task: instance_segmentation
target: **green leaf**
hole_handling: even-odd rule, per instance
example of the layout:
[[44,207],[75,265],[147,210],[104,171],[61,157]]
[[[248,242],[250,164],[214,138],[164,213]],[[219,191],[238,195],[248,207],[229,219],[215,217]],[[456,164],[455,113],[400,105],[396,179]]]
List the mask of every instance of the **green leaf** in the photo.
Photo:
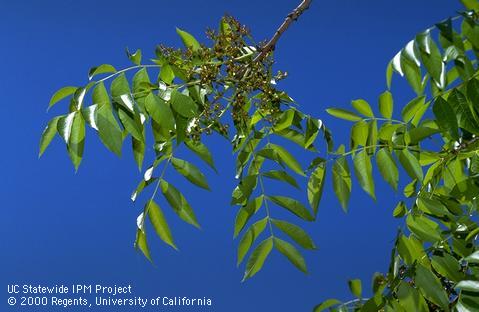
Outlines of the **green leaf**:
[[423,178],[423,174],[421,166],[417,158],[407,149],[405,149],[397,151],[397,155],[400,162],[407,173],[412,179],[416,179],[422,182]]
[[145,99],[145,106],[148,113],[151,117],[158,125],[163,136],[167,138],[170,136],[169,132],[174,130],[175,126],[175,120],[172,112],[169,106],[161,98],[151,92]]
[[397,294],[398,299],[401,306],[407,311],[428,312],[429,310],[428,306],[423,297],[419,293],[416,288],[414,288],[405,282],[401,282],[398,289]]
[[329,299],[319,304],[314,307],[313,312],[321,312],[333,306],[341,303],[339,300],[335,299]]
[[141,171],[145,153],[145,143],[144,141],[140,141],[132,137],[132,146],[134,158],[137,164],[140,171]]
[[171,84],[173,81],[175,77],[175,75],[170,65],[169,64],[165,64],[161,67],[160,74],[160,79],[167,84]]
[[372,167],[370,158],[364,149],[357,154],[355,155],[353,159],[355,172],[358,179],[359,183],[365,192],[369,194],[375,200],[375,190],[373,178],[372,173]]
[[433,198],[423,197],[419,197],[416,199],[416,203],[419,209],[420,210],[426,213],[437,217],[441,217],[450,216],[450,214],[448,210],[440,201]]
[[253,224],[246,232],[240,241],[238,247],[237,261],[237,265],[240,265],[244,258],[255,241],[258,237],[265,229],[268,221],[267,217],[260,220]]
[[[64,131],[68,131],[68,134],[64,134],[69,136],[66,138],[67,143],[67,149],[72,162],[77,171],[81,162],[83,154],[84,149],[85,137],[85,122],[83,118],[81,113],[78,111],[71,114],[74,114],[71,122],[64,126],[70,129],[64,128]],[[58,124],[63,120],[59,119]]]
[[115,73],[116,71],[115,67],[109,64],[103,64],[99,66],[91,68],[88,75],[89,80],[92,80],[93,77],[99,74],[110,73]]
[[104,105],[106,105],[110,106],[110,98],[108,93],[103,82],[100,82],[95,86],[93,90],[92,95],[93,104],[98,104],[98,108]]
[[211,153],[208,149],[203,143],[199,141],[198,141],[189,140],[185,141],[186,146],[197,155],[206,163],[207,163],[216,173],[217,171],[214,164],[213,158]]
[[233,192],[231,204],[233,205],[236,204],[244,204],[248,201],[250,196],[257,184],[257,179],[258,181],[257,175],[250,175],[243,178],[238,185],[234,190]]
[[373,119],[375,120],[370,121],[369,126],[369,133],[367,143],[368,148],[366,148],[367,153],[370,155],[374,154],[376,150],[377,146],[378,135],[377,124],[377,120]]
[[479,292],[479,281],[469,280],[462,280],[464,281],[460,281],[455,287],[461,290],[466,291],[475,292]]
[[413,265],[416,261],[425,265],[429,260],[424,250],[421,242],[412,235],[409,238],[402,235],[398,238],[397,249],[400,256],[404,261],[408,265]]
[[359,113],[364,115],[367,117],[374,117],[374,115],[370,106],[366,101],[362,99],[357,99],[359,100],[353,100],[351,104],[352,104],[353,108],[355,108]]
[[181,192],[177,190],[174,186],[168,183],[164,180],[160,180],[160,187],[164,196],[173,209],[179,216],[183,220],[188,223],[198,228],[200,228],[193,210]]
[[459,262],[455,258],[449,254],[444,252],[442,255],[434,255],[431,260],[431,264],[435,271],[452,281],[458,282],[464,278],[464,274],[461,271],[461,266]]
[[190,34],[189,33],[178,28],[176,28],[176,31],[181,38],[185,46],[185,47],[189,48],[194,51],[196,51],[200,49],[201,47],[197,40]]
[[320,201],[322,196],[325,178],[326,169],[325,161],[317,166],[315,170],[312,172],[310,177],[308,181],[307,190],[308,200],[310,205],[313,210],[315,217],[318,211]]
[[419,238],[424,241],[432,242],[433,243],[441,240],[440,229],[438,224],[425,217],[420,215],[414,216],[410,214],[406,219],[406,223],[410,231],[416,235]]
[[393,70],[393,61],[391,60],[388,64],[386,68],[386,80],[387,88],[390,89],[391,89],[392,82]]
[[[406,48],[401,51],[400,57],[400,61],[401,71],[405,74],[406,79],[417,95],[421,95],[423,92],[422,78],[421,74],[421,70],[419,66],[419,62],[412,46],[414,41],[411,41]],[[412,47],[409,50],[409,45]]]
[[424,96],[420,96],[410,101],[403,109],[401,113],[401,114],[403,121],[407,123],[411,121],[418,112],[425,104],[425,98]]
[[306,126],[306,131],[304,137],[304,148],[308,149],[309,148],[311,147],[316,139],[318,134],[319,134],[320,122],[319,120],[308,117],[307,119]]
[[430,301],[447,311],[449,310],[449,300],[447,295],[443,288],[441,283],[439,280],[431,271],[420,264],[417,264],[416,271],[415,282],[421,293]]
[[386,91],[380,95],[379,100],[379,110],[382,116],[387,119],[391,119],[392,118],[393,110],[393,99],[392,94],[388,91]]
[[266,147],[273,149],[277,154],[283,163],[296,173],[303,176],[306,176],[300,164],[296,159],[296,158],[289,153],[286,149],[281,146],[275,144],[269,143]]
[[53,96],[51,97],[48,108],[50,108],[61,100],[75,93],[78,88],[76,87],[70,86],[66,86],[68,87],[64,87],[55,92]]
[[416,36],[415,42],[420,54],[422,62],[427,71],[433,79],[437,86],[442,90],[445,86],[445,65],[443,62],[441,53],[435,43],[432,39],[430,35],[430,31],[428,30],[421,33]]
[[393,217],[397,218],[401,218],[402,217],[407,213],[407,209],[403,201],[400,201],[395,208],[393,212]]
[[57,117],[52,118],[48,123],[43,132],[40,140],[40,144],[39,157],[42,155],[51,142],[52,140],[55,136],[57,132],[57,128],[58,120],[59,120],[61,116],[57,116]]
[[176,158],[171,158],[171,162],[174,168],[182,175],[191,182],[196,185],[207,190],[210,190],[209,186],[205,177],[201,171],[197,167],[190,163],[184,160]]
[[454,88],[448,98],[449,105],[455,109],[458,122],[459,126],[464,129],[470,132],[475,134],[479,134],[479,128],[478,124],[474,118],[474,115],[465,96],[461,92]]
[[291,244],[287,242],[275,237],[274,240],[274,247],[281,253],[288,258],[289,261],[296,267],[300,270],[305,273],[307,273],[307,269],[306,264],[304,259],[298,250]]
[[147,211],[150,220],[155,230],[158,235],[165,243],[169,245],[175,249],[177,249],[175,244],[169,227],[166,219],[160,207],[151,199],[146,205],[145,211]]
[[267,196],[267,199],[284,208],[291,212],[297,216],[307,221],[314,221],[315,218],[311,215],[310,211],[298,201],[288,197],[282,196]]
[[135,98],[142,98],[146,96],[151,87],[151,82],[146,68],[142,68],[136,72],[132,79],[132,84],[133,94]]
[[403,193],[405,197],[410,198],[416,195],[417,179],[414,179],[404,187]]
[[469,10],[479,11],[479,2],[476,0],[461,0],[462,4]]
[[[349,168],[347,161],[344,157],[339,157],[335,162],[332,169],[333,177],[333,188],[336,195],[339,200],[344,211],[346,212],[351,192],[351,187],[352,185],[351,180],[351,176]],[[338,153],[344,153],[344,146],[342,146],[338,149]]]
[[433,107],[433,111],[436,118],[438,124],[441,129],[449,134],[455,140],[459,140],[458,122],[456,118],[456,115],[453,109],[446,100],[441,97],[437,97],[435,101]]
[[131,93],[128,81],[124,73],[121,73],[113,80],[110,87],[110,91],[111,95],[115,102],[121,105],[126,108],[131,112],[134,112],[133,101],[131,98]]
[[310,250],[317,249],[313,241],[309,235],[303,230],[299,227],[293,224],[280,220],[272,219],[271,222],[278,228],[287,235],[299,245],[306,249],[312,249]]
[[389,150],[386,148],[381,148],[376,155],[376,159],[377,165],[382,176],[386,182],[392,186],[395,191],[397,191],[399,178],[399,172],[393,157]]
[[247,263],[246,268],[245,274],[243,280],[244,281],[253,276],[260,271],[263,266],[266,259],[271,251],[273,247],[273,239],[274,238],[270,237],[261,242],[257,247],[252,253]]
[[361,120],[353,125],[351,129],[351,148],[354,149],[358,146],[367,146],[367,142],[369,133],[369,124],[365,121]]
[[194,117],[198,114],[198,110],[197,106],[193,100],[188,96],[185,95],[181,93],[176,90],[174,90],[171,95],[171,105],[172,107],[177,113],[186,118],[190,118]]
[[273,170],[266,172],[262,173],[262,176],[272,179],[285,182],[293,186],[294,187],[299,189],[299,186],[295,179],[285,171],[281,170]]
[[97,109],[96,114],[96,122],[98,129],[98,133],[101,140],[106,147],[111,151],[117,155],[121,157],[122,145],[123,141],[121,129],[113,115],[111,108],[107,105],[102,105]]
[[140,122],[132,118],[129,113],[128,113],[124,110],[120,108],[118,111],[118,116],[122,124],[129,134],[131,134],[136,140],[141,141],[143,142],[145,139],[143,133],[143,127]]
[[127,47],[126,51],[127,55],[127,56],[130,60],[131,61],[136,65],[140,65],[141,63],[142,57],[142,53],[140,49],[138,49],[134,52],[136,53],[130,53],[130,52]]
[[357,279],[352,279],[354,280],[349,280],[348,283],[349,288],[352,294],[358,298],[361,298],[362,296],[362,285],[361,280]]
[[477,251],[476,251],[470,255],[465,258],[465,262],[466,261],[470,263],[479,263],[479,250]]
[[146,237],[146,235],[141,229],[137,229],[136,239],[134,244],[135,248],[139,249],[150,262],[152,262],[152,260],[149,249]]
[[327,111],[326,112],[331,115],[338,118],[351,121],[358,121],[363,119],[358,115],[350,111],[344,109],[334,108],[329,108],[325,110]]
[[294,117],[295,117],[295,111],[294,109],[290,109],[283,112],[275,123],[273,127],[274,131],[280,131],[284,129],[288,128],[292,125]]
[[250,219],[261,207],[264,199],[264,195],[261,195],[250,201],[244,206],[241,207],[238,212],[236,216],[234,228],[234,238],[238,237],[237,236],[242,230]]

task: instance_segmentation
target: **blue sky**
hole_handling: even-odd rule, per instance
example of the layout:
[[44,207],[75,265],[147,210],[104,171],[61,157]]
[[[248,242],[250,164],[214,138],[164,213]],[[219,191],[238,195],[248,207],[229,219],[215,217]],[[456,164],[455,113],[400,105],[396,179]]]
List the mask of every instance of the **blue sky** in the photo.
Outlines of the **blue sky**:
[[[152,57],[155,45],[159,43],[176,46],[181,44],[174,27],[182,27],[203,41],[205,27],[216,26],[220,17],[227,12],[249,25],[258,41],[270,36],[297,1],[90,1],[0,1],[0,34],[5,46],[0,52],[2,70],[0,89],[3,110],[0,197],[3,213],[0,219],[1,251],[0,279],[2,288],[11,283],[56,284],[89,283],[132,284],[135,295],[146,297],[167,296],[212,297],[214,304],[210,309],[164,309],[172,311],[309,311],[317,303],[329,297],[348,299],[347,279],[360,277],[368,290],[373,272],[387,270],[389,252],[399,223],[392,218],[392,209],[401,197],[382,183],[377,185],[377,202],[371,201],[355,183],[349,214],[343,214],[330,185],[326,186],[317,223],[304,225],[319,247],[318,251],[305,253],[310,272],[306,277],[275,252],[259,274],[244,284],[240,282],[244,270],[235,267],[236,241],[232,241],[232,227],[236,210],[228,204],[234,185],[234,159],[226,142],[214,137],[207,142],[213,151],[220,174],[207,173],[213,192],[208,193],[194,189],[180,178],[171,175],[173,183],[185,191],[204,229],[198,231],[167,214],[181,252],[176,252],[151,235],[150,245],[156,265],[152,266],[132,248],[135,235],[135,221],[142,204],[130,203],[129,196],[141,177],[129,152],[120,159],[109,153],[92,133],[88,133],[85,156],[79,172],[75,174],[61,141],[57,138],[39,161],[37,156],[39,137],[47,121],[54,115],[63,113],[67,108],[59,105],[47,114],[46,109],[51,94],[62,86],[85,84],[89,67],[109,62],[119,68],[129,65],[123,48],[141,48],[145,57]],[[365,98],[375,105],[377,97],[385,89],[384,68],[393,55],[417,33],[460,9],[459,1],[443,0],[356,0],[336,1],[317,1],[283,37],[276,48],[277,68],[288,71],[290,75],[280,86],[299,102],[305,112],[320,118],[332,129],[337,142],[347,142],[349,123],[335,120],[324,113],[325,108],[332,106],[347,107],[352,99]],[[397,107],[403,106],[412,93],[401,80],[395,79],[393,91]],[[6,292],[1,292],[0,310],[6,310]],[[270,184],[270,192],[287,192],[278,185]]]

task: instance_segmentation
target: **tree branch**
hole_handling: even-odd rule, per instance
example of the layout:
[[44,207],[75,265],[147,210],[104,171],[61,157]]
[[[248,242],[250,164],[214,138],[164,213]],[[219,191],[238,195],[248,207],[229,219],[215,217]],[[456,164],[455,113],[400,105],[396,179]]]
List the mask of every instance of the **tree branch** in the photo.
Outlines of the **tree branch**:
[[303,12],[308,9],[312,1],[313,0],[303,0],[292,12],[288,14],[284,21],[276,31],[272,38],[262,47],[260,52],[254,59],[255,62],[263,60],[268,53],[275,49],[275,46],[278,41],[283,33],[287,30],[292,22],[298,19]]

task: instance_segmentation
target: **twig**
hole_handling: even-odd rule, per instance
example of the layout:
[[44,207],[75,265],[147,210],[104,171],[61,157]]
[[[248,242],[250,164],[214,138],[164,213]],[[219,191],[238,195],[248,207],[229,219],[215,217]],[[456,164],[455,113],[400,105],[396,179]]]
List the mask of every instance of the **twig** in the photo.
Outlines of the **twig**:
[[266,55],[271,51],[274,50],[276,44],[280,38],[283,33],[287,30],[292,22],[298,19],[303,12],[308,9],[312,1],[313,0],[303,0],[292,12],[288,14],[284,21],[276,31],[272,38],[267,42],[267,44],[262,47],[260,53],[254,58],[254,62],[262,61]]

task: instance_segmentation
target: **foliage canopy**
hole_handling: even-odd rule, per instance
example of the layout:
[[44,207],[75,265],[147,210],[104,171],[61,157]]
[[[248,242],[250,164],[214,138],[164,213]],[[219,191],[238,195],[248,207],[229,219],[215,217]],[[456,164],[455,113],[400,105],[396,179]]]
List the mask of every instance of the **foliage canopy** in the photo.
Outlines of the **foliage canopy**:
[[[157,197],[161,193],[168,204],[183,221],[199,228],[199,223],[186,197],[166,176],[166,168],[171,167],[193,184],[206,190],[210,189],[206,176],[189,160],[177,158],[179,148],[189,149],[216,172],[213,157],[204,141],[207,136],[215,132],[228,140],[236,156],[235,172],[238,183],[232,194],[231,204],[238,207],[233,236],[238,238],[237,265],[245,263],[244,281],[259,272],[273,249],[277,250],[302,272],[308,271],[300,249],[311,250],[316,248],[314,241],[301,227],[301,222],[313,222],[317,214],[327,173],[331,175],[331,183],[341,206],[347,211],[354,177],[365,192],[375,199],[374,170],[378,170],[385,182],[398,192],[400,173],[404,173],[409,182],[402,191],[404,197],[393,210],[393,216],[404,220],[404,227],[398,231],[390,256],[389,271],[373,275],[372,298],[364,298],[361,280],[349,280],[350,291],[356,299],[343,303],[333,298],[317,305],[313,310],[408,311],[479,311],[479,251],[477,247],[479,228],[477,221],[479,185],[479,87],[477,59],[479,55],[479,1],[463,0],[466,10],[454,18],[445,20],[418,34],[388,64],[386,72],[387,90],[379,96],[376,110],[364,99],[352,100],[352,109],[327,108],[328,114],[353,123],[349,144],[334,148],[331,133],[322,121],[303,112],[287,93],[277,88],[277,82],[287,77],[285,72],[273,72],[273,52],[254,42],[247,28],[230,16],[222,17],[218,30],[207,32],[211,46],[201,44],[185,30],[176,29],[185,47],[179,50],[158,45],[152,64],[143,64],[141,50],[126,53],[133,65],[120,71],[108,63],[92,68],[88,75],[90,82],[82,87],[65,87],[53,94],[49,108],[66,99],[70,100],[69,113],[52,118],[43,132],[40,144],[40,156],[57,134],[65,141],[68,153],[77,170],[82,160],[87,126],[91,127],[111,152],[121,156],[123,143],[128,137],[138,168],[142,170],[146,147],[153,146],[156,160],[144,170],[144,175],[131,197],[134,202],[144,190],[151,190],[151,196],[138,216],[135,246],[151,261],[145,223],[148,219],[157,235],[168,245],[176,249],[175,241]],[[416,95],[403,107],[395,106],[391,85],[394,72],[404,77]],[[266,192],[267,179],[280,181],[293,188],[305,187],[308,207],[303,199]],[[308,166],[300,163],[283,139],[297,145],[312,157]],[[273,208],[291,212],[291,220],[280,220],[273,217]],[[318,157],[320,136],[324,140],[327,157]]]

